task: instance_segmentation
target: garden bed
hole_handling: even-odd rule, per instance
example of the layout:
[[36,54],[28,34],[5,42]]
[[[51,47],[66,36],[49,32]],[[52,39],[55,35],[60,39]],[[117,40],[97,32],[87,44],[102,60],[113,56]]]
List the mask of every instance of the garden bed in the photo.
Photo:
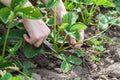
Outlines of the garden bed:
[[[120,80],[120,22],[119,15],[120,13],[119,0],[113,1],[115,0],[106,0],[103,2],[95,0],[87,1],[89,0],[81,1],[77,0],[71,1],[64,0],[64,5],[68,12],[62,18],[62,22],[61,26],[56,25],[56,14],[54,11],[53,18],[50,14],[49,9],[53,8],[56,12],[56,6],[60,0],[56,0],[51,3],[52,0],[50,0],[45,7],[41,1],[37,1],[37,3],[34,3],[35,7],[21,8],[23,4],[28,1],[22,0],[17,3],[19,6],[14,5],[15,1],[13,0],[12,1],[10,8],[8,8],[2,5],[2,9],[0,6],[0,54],[1,52],[0,61],[0,80],[6,80],[6,78],[9,80],[15,79],[16,80],[72,80]],[[22,23],[21,22],[21,17],[29,19],[38,19],[42,18],[50,28],[51,32],[48,37],[47,42],[48,40],[47,46],[45,42],[38,48],[35,48],[34,46],[27,43],[25,41],[23,38],[23,34],[26,33]],[[82,44],[81,48],[76,49],[72,47],[69,43],[68,38],[72,38],[78,41],[80,39],[79,30],[85,30],[85,39],[76,44]],[[33,14],[29,15],[31,9],[36,15]],[[40,14],[39,8],[42,12]],[[8,14],[2,14],[6,12]],[[41,17],[43,13],[44,17]]]

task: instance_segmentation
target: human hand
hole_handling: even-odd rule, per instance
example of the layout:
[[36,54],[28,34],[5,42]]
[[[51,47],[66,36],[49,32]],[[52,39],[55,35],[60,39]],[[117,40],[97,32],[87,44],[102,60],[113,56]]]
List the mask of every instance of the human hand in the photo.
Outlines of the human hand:
[[[57,21],[57,25],[61,25],[62,23],[62,18],[67,12],[63,3],[62,0],[60,0],[59,4],[56,6],[56,11],[57,17],[56,15]],[[84,39],[84,31],[82,30],[83,31],[79,31],[80,36],[80,40],[77,41],[74,39],[69,38],[68,40],[70,45],[72,45],[73,48],[80,48],[82,44],[76,44],[77,42],[85,40]],[[48,0],[43,0],[41,1],[45,4],[47,4]],[[54,8],[52,8],[51,13],[54,14]]]
[[[59,1],[61,2],[57,5],[56,9],[57,7],[56,11],[57,9],[56,14],[57,12],[57,18],[56,16],[57,20],[57,25],[61,25],[62,23],[62,18],[67,12],[62,1],[62,0]],[[77,41],[77,40],[69,38],[68,40],[70,45],[72,45],[73,48],[79,48],[83,45],[82,44],[78,44],[76,43],[84,40],[84,30],[81,31],[79,31],[80,36],[80,40]]]
[[72,45],[73,48],[79,48],[83,45],[82,44],[78,44],[76,43],[84,40],[84,30],[80,30],[82,31],[79,31],[80,39],[78,41],[74,39],[71,39],[71,38],[68,40],[70,45]]
[[50,32],[50,30],[45,23],[41,20],[33,20],[23,19],[23,21],[26,31],[27,29],[28,34],[29,35],[25,34],[23,36],[26,41],[27,42],[34,45],[35,47],[39,47],[42,43],[45,39],[46,40],[47,37]]

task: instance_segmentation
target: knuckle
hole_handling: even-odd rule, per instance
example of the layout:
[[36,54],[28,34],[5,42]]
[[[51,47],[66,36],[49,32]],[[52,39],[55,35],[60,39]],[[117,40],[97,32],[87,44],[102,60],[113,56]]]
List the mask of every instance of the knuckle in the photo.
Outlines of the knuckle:
[[38,36],[34,36],[34,40],[39,40],[40,37]]
[[48,33],[44,33],[45,37],[47,37],[50,33],[50,31],[46,32]]
[[50,33],[50,29],[48,27],[47,30],[47,35]]
[[48,33],[43,34],[46,36],[43,37],[47,37],[48,35]]
[[35,47],[40,47],[36,44],[34,44]]

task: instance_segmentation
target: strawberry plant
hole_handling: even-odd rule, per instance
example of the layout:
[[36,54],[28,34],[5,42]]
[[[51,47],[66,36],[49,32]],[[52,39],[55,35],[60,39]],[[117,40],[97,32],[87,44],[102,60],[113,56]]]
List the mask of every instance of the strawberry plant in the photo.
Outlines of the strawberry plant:
[[[1,42],[4,42],[2,43],[1,44],[1,48],[3,45],[2,54],[0,58],[1,62],[0,63],[0,69],[10,69],[14,71],[18,71],[19,72],[25,76],[27,76],[26,78],[30,78],[25,74],[19,71],[19,69],[14,69],[14,65],[13,63],[8,61],[12,56],[14,58],[16,56],[16,52],[23,44],[24,46],[23,51],[25,56],[28,58],[31,58],[39,53],[38,52],[42,51],[41,50],[40,48],[36,48],[29,44],[24,42],[22,36],[25,32],[22,27],[18,27],[21,23],[17,22],[19,19],[16,20],[16,18],[23,17],[21,18],[34,19],[40,19],[42,15],[41,14],[38,9],[39,8],[33,7],[21,7],[28,1],[26,0],[19,1],[17,0],[12,0],[11,3],[10,8],[6,7],[5,6],[0,9],[0,18],[3,23],[6,24],[7,31],[6,34],[1,37]],[[78,16],[75,14],[70,13],[66,14],[63,18],[63,25],[61,25],[57,30],[56,25],[56,15],[54,12],[54,28],[53,32],[54,34],[53,39],[53,43],[54,47],[58,52],[55,54],[52,52],[54,56],[64,61],[62,62],[61,67],[61,68],[63,72],[67,72],[71,69],[72,65],[73,64],[74,64],[78,65],[82,63],[82,61],[81,59],[76,57],[72,55],[71,55],[68,57],[67,58],[64,54],[60,53],[63,49],[63,47],[66,42],[67,36],[72,36],[70,37],[77,39],[77,41],[80,37],[79,35],[75,36],[75,34],[78,34],[78,30],[83,30],[87,27],[82,23],[80,22],[76,23]],[[48,9],[52,7],[55,7],[59,1],[59,0],[56,2],[55,0],[54,4],[50,2],[49,1],[45,9]],[[65,32],[66,34],[62,44],[58,43],[58,41],[62,35],[62,32]],[[10,73],[6,73],[1,79],[5,77],[8,74],[10,75],[9,79],[19,79],[19,77],[12,77],[12,75]],[[80,57],[82,56],[78,53],[80,51],[78,50],[77,54],[79,54],[79,58]],[[23,72],[27,69],[23,67]],[[70,19],[69,21],[64,18],[68,18],[67,17]],[[17,28],[14,29],[14,27],[15,25]],[[7,51],[10,54],[6,54]],[[70,26],[68,29],[67,26]],[[73,17],[77,16],[76,17],[76,18]],[[60,45],[60,46],[57,45],[61,44]],[[73,21],[74,19],[75,21]],[[51,53],[50,51],[49,53]],[[4,13],[6,14],[3,14]],[[58,54],[59,53],[61,54]],[[16,64],[17,66],[17,63]],[[28,72],[27,73],[28,75]]]
[[109,51],[105,46],[104,48],[104,45],[108,45],[108,46],[116,44],[116,43],[113,38],[111,38],[107,36],[105,35],[107,34],[102,34],[97,38],[99,39],[91,39],[90,41],[92,45],[91,46],[91,53],[95,54],[92,56],[91,55],[91,60],[95,62],[99,62],[102,60],[98,57],[102,54],[109,53],[110,49]]
[[[70,46],[65,47],[66,44],[68,44],[67,37],[70,36],[68,37],[72,38],[76,40],[79,40],[80,38],[79,32],[77,31],[81,30],[85,30],[86,29],[86,25],[81,22],[76,22],[78,18],[78,15],[77,14],[68,12],[67,14],[63,16],[62,21],[62,25],[57,28],[56,25],[56,8],[57,7],[51,6],[54,7],[55,11],[54,14],[54,19],[52,19],[53,21],[53,31],[52,29],[51,33],[48,38],[50,40],[48,41],[53,43],[53,48],[56,50],[51,53],[49,51],[48,54],[51,54],[56,57],[64,61],[61,63],[61,70],[64,72],[69,72],[67,71],[71,70],[72,64],[79,65],[82,63],[82,60],[80,59],[82,52],[80,53],[81,50],[78,49],[78,52],[76,50],[77,55],[78,54],[80,55],[78,57],[71,55],[70,54],[67,58],[64,54],[65,53],[60,53],[69,47],[72,47]],[[50,5],[49,2],[48,5]],[[65,35],[62,34],[65,33]],[[53,53],[54,52],[56,53]]]
[[[31,6],[27,7],[23,7],[23,5],[29,0],[11,0],[11,2],[10,7],[7,7],[2,4],[0,4],[0,28],[5,28],[6,32],[6,35],[2,34],[0,34],[0,50],[1,54],[0,59],[0,73],[1,77],[0,80],[25,80],[23,79],[31,80],[35,80],[29,77],[33,71],[29,69],[34,67],[34,66],[31,62],[27,62],[21,63],[17,58],[17,51],[21,50],[27,58],[31,58],[35,56],[40,53],[46,55],[51,55],[61,60],[61,64],[60,66],[61,70],[65,73],[71,70],[73,65],[78,65],[82,64],[82,60],[81,58],[84,54],[86,52],[81,49],[74,49],[73,52],[75,54],[66,54],[64,51],[72,48],[72,45],[69,45],[69,43],[68,38],[75,39],[77,42],[81,37],[78,31],[89,29],[89,25],[93,25],[98,28],[99,28],[101,32],[93,36],[82,41],[75,43],[78,44],[82,44],[87,41],[91,42],[90,48],[91,46],[91,51],[93,54],[91,57],[92,61],[99,62],[100,62],[101,59],[99,57],[101,54],[110,52],[104,46],[104,44],[110,45],[115,43],[113,38],[110,38],[104,35],[103,33],[113,26],[111,25],[120,26],[120,23],[118,18],[117,18],[119,14],[119,6],[118,4],[119,0],[114,1],[108,0],[64,0],[64,4],[66,8],[68,11],[62,18],[61,25],[57,26],[57,21],[56,14],[57,16],[56,10],[57,12],[56,5],[61,1],[59,0],[48,0],[48,2],[46,6],[39,0],[33,0],[35,3],[35,7]],[[43,42],[44,45],[42,45],[38,48],[36,48],[32,45],[29,44],[25,42],[22,36],[26,32],[24,29],[22,21],[21,23],[21,18],[32,19],[43,19],[46,23],[51,29],[51,32],[47,40]],[[97,15],[98,17],[96,21],[92,20],[95,13],[97,9],[101,8],[100,7],[108,8],[112,8],[112,10],[105,14],[103,13],[98,13]],[[51,19],[51,14],[50,16],[49,12],[44,12],[45,9],[46,11],[50,10],[51,8],[54,9],[53,17]],[[12,75],[11,71],[16,71],[20,73],[21,74],[16,75]],[[41,13],[38,9],[43,10],[44,17]],[[51,50],[46,50],[44,44],[48,46],[46,47],[50,49]],[[11,58],[16,59],[13,61],[11,61]],[[76,78],[75,80],[80,80],[80,78]]]

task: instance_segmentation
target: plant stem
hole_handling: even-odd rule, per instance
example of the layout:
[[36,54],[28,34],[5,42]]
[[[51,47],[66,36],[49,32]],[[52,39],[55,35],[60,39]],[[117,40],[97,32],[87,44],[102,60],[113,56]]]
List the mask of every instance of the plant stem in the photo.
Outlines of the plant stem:
[[31,78],[24,73],[19,70],[17,71],[24,76],[25,76],[26,79],[30,79]]
[[59,52],[60,52],[72,47],[72,45],[71,45],[69,46],[68,46],[58,51]]
[[84,40],[76,43],[76,44],[80,44],[86,41],[88,41],[96,37],[97,37],[108,30],[108,29],[112,27],[112,23],[111,25],[101,32],[97,34],[96,35]]
[[67,33],[64,38],[63,42],[60,47],[59,50],[62,48],[68,36]]
[[91,15],[88,16],[87,23],[90,24],[92,18],[95,12],[97,6],[96,6],[93,4],[91,8],[89,14]]
[[56,34],[57,30],[56,25],[56,6],[54,9],[54,47],[57,48],[57,41],[56,36],[57,38]]
[[30,79],[30,77],[26,75],[26,74],[19,70],[15,69],[17,67],[7,67],[6,70],[11,70],[16,71],[23,75],[23,77],[24,75],[26,79]]
[[2,58],[4,58],[6,48],[8,37],[10,30],[10,29],[12,26],[12,22],[10,20],[7,32],[5,38],[3,47],[2,54]]
[[95,13],[96,6],[94,5],[92,5],[90,12],[91,14],[92,12],[91,16],[93,16],[94,11]]
[[82,11],[81,10],[81,14],[84,24],[85,22],[85,18]]

